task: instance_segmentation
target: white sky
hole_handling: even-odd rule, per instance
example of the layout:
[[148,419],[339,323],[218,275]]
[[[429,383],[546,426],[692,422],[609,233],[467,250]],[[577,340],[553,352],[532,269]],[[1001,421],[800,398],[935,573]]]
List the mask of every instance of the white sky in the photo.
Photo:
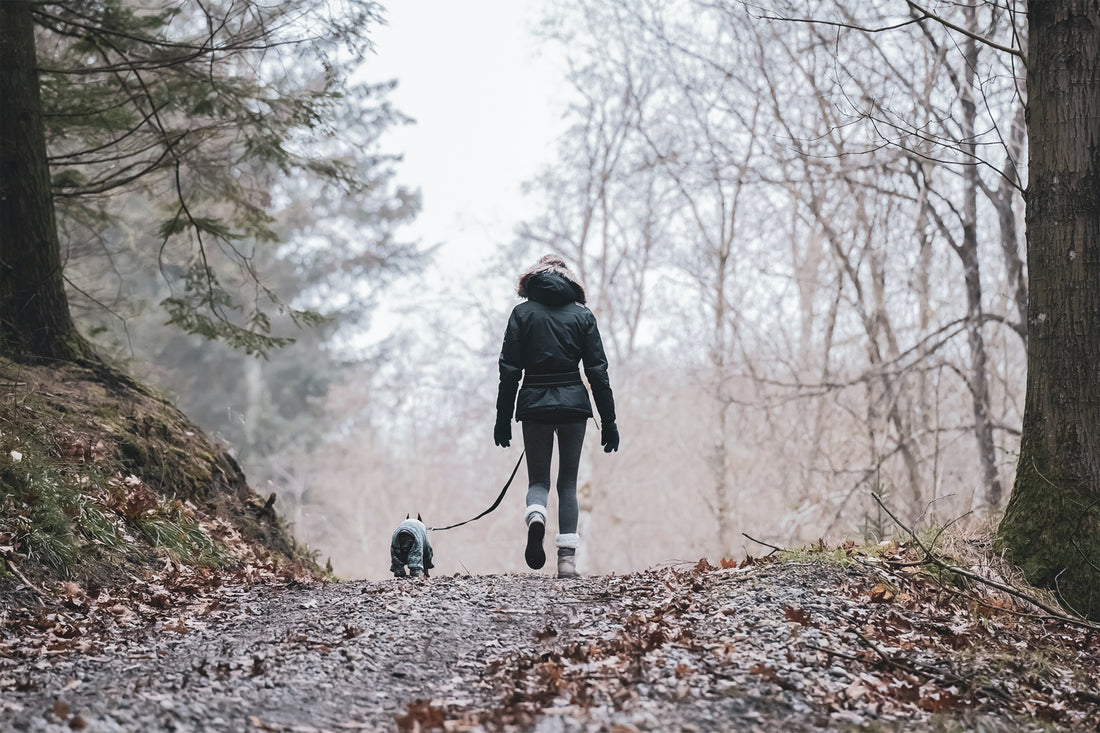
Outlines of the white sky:
[[519,190],[553,154],[554,141],[562,126],[558,96],[564,71],[540,55],[530,30],[538,21],[543,5],[536,0],[389,0],[386,12],[388,25],[374,30],[376,56],[367,64],[366,72],[372,82],[395,78],[400,82],[390,97],[396,108],[417,121],[392,133],[383,141],[385,152],[402,153],[406,157],[398,168],[400,182],[422,189],[423,209],[409,233],[425,245],[444,243],[437,257],[442,268],[472,274],[494,246],[511,240],[514,228],[528,209]]

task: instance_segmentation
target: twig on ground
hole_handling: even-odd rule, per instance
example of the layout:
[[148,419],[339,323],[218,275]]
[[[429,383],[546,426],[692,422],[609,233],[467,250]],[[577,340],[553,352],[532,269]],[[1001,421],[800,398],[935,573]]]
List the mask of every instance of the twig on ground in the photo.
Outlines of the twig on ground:
[[899,527],[906,532],[913,541],[925,554],[927,561],[949,571],[999,590],[1024,601],[1043,610],[1053,619],[1092,630],[1100,630],[1100,625],[1089,621],[1081,617],[1073,616],[1058,610],[1029,594],[1012,586],[992,580],[981,575],[951,564],[939,559],[919,538],[914,531],[902,522],[885,504],[878,496],[872,493],[872,497],[894,522]]
[[[968,677],[952,673],[945,674],[927,665],[919,664],[911,664],[899,661],[867,637],[858,631],[853,631],[854,635],[858,638],[887,664],[903,671],[925,678],[945,687],[965,683]],[[975,687],[988,695],[997,697],[1006,702],[1011,702],[1012,698],[1007,692],[995,686],[987,684],[980,684]]]
[[39,597],[39,601],[40,605],[45,605],[43,600],[46,596],[46,593],[40,589],[24,576],[14,563],[8,553],[0,553],[3,557],[7,565],[22,583],[35,592]]
[[858,656],[845,653],[817,645],[808,643],[802,644],[806,648],[822,652],[828,655],[852,661],[862,661]]
[[775,552],[781,552],[785,549],[754,538],[745,533],[741,534],[748,539],[753,542],[772,549],[774,553]]
[[896,659],[874,642],[860,632],[853,630],[853,632],[864,644],[878,655],[882,661],[891,666],[895,667],[911,674],[913,674],[939,680],[942,678],[937,674],[931,673],[927,670],[912,666]]

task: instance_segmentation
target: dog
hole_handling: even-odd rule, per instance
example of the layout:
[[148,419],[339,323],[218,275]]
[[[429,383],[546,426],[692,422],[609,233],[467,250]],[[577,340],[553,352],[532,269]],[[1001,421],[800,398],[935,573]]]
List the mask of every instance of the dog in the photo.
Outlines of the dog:
[[406,565],[410,576],[415,578],[420,576],[429,577],[429,570],[433,568],[433,551],[428,538],[427,528],[418,513],[417,519],[411,519],[409,514],[391,535],[391,570],[395,578],[406,577]]

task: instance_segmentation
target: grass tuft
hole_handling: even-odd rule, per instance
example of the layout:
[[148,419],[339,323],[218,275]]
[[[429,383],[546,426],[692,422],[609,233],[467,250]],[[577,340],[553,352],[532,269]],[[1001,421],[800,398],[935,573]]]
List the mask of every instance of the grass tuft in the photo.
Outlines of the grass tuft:
[[65,573],[102,549],[113,550],[123,546],[129,530],[135,530],[156,547],[162,548],[179,561],[215,567],[228,559],[225,553],[186,512],[181,502],[164,500],[143,483],[127,475],[120,463],[108,460],[89,461],[59,456],[62,452],[30,431],[18,433],[9,426],[0,424],[0,461],[0,546],[10,547],[13,555]]
[[206,534],[196,521],[186,514],[179,502],[162,501],[154,508],[132,520],[134,526],[156,546],[164,549],[177,560],[209,567],[221,565],[227,560],[227,556],[217,544]]

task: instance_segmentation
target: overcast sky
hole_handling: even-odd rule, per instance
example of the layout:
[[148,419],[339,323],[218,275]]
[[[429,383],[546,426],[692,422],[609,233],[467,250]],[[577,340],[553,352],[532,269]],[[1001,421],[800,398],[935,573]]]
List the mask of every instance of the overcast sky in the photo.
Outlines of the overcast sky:
[[552,156],[555,139],[562,125],[559,112],[562,69],[540,53],[529,29],[539,21],[542,2],[507,0],[389,0],[386,11],[387,25],[375,31],[376,56],[367,67],[370,80],[397,79],[400,83],[391,98],[397,108],[417,122],[391,134],[385,143],[387,152],[402,152],[406,158],[399,168],[400,181],[423,190],[423,210],[411,232],[426,245],[445,243],[439,254],[440,264],[473,272],[496,244],[511,241],[513,229],[525,212],[520,187]]

